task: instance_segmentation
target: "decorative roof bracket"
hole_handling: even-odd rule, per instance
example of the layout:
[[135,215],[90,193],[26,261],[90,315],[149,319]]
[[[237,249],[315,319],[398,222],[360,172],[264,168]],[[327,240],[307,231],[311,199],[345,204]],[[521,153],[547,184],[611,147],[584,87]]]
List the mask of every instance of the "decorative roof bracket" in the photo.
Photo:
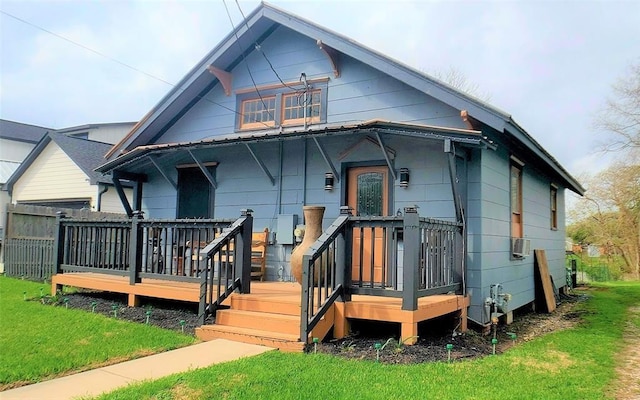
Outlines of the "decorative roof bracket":
[[165,179],[176,191],[177,189],[177,185],[174,181],[168,174],[160,165],[157,161],[155,156],[149,155],[148,158],[155,167]]
[[481,131],[481,123],[476,119],[470,115],[469,114],[467,110],[460,110],[460,115],[467,128],[467,129]]
[[379,132],[376,131],[375,134],[376,137],[381,150],[386,161],[391,175],[392,175],[394,181],[396,180],[396,176],[395,171],[392,165],[387,152],[384,144],[380,136]]
[[255,153],[248,143],[245,143],[245,145],[258,165],[269,179],[273,187],[274,184],[275,186],[275,180],[274,178],[269,171],[266,166],[262,161]]
[[211,185],[215,189],[217,189],[217,183],[215,179],[203,163],[197,158],[196,157],[190,149],[187,149],[187,151],[191,157],[195,162],[196,163],[203,174],[207,179]]
[[339,52],[333,48],[325,44],[319,39],[316,42],[320,50],[322,50],[328,58],[331,64],[334,74],[335,78],[340,78],[339,61]]
[[218,79],[223,87],[226,96],[231,96],[232,80],[232,74],[228,72],[218,68],[210,64],[207,68],[208,71]]
[[317,138],[313,136],[313,139],[317,147],[326,163],[331,170],[337,182],[339,182],[340,178],[340,176],[335,167],[329,158],[325,150],[319,142]]

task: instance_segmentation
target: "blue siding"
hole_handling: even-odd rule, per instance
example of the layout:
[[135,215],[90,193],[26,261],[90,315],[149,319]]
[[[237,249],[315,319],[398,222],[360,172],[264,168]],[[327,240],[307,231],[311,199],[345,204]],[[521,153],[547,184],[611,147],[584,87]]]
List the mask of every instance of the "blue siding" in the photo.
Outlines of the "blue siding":
[[[308,79],[321,78],[330,78],[328,86],[327,125],[363,122],[372,119],[378,119],[464,128],[459,111],[384,74],[347,56],[341,58],[341,78],[334,78],[328,59],[316,45],[315,41],[280,26],[261,46],[262,50],[268,57],[281,79],[287,82],[298,81],[302,72],[306,73]],[[253,88],[252,76],[257,86],[280,83],[261,53],[253,51],[245,60],[250,66],[250,77],[245,62],[241,62],[233,70],[233,93],[227,97],[219,84],[169,129],[156,143],[163,143],[191,141],[235,133],[235,113],[231,111],[236,109],[235,90]]]
[[[526,162],[523,171],[523,209],[524,237],[531,240],[532,255],[523,259],[514,259],[511,255],[510,245],[511,229],[511,219],[509,188],[509,154],[506,150],[506,146],[502,145],[498,151],[483,151],[479,157],[475,153],[474,165],[479,165],[480,183],[470,183],[469,236],[469,287],[472,294],[472,306],[469,311],[470,317],[479,322],[487,322],[480,301],[489,295],[490,285],[500,283],[505,291],[512,294],[513,298],[509,305],[512,310],[523,306],[535,300],[534,281],[534,249],[545,249],[550,270],[557,288],[565,285],[564,250],[564,196],[562,187],[558,192],[558,230],[552,230],[550,226],[550,186],[553,181],[541,171],[537,169],[534,162]],[[474,175],[478,174],[478,170],[470,169]],[[526,160],[523,155],[515,155]]]

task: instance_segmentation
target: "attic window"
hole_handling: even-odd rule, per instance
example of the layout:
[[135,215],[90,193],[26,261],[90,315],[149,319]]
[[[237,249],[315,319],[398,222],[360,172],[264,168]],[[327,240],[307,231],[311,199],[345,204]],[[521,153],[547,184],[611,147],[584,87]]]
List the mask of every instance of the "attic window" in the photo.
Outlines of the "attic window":
[[241,111],[242,113],[241,129],[253,129],[265,127],[272,127],[275,125],[276,105],[276,98],[275,96],[253,99],[249,99],[242,101]]
[[304,124],[304,120],[306,116],[307,123],[316,123],[320,121],[321,101],[321,90],[317,90],[305,95],[304,93],[289,93],[282,96],[283,108],[282,123],[287,125]]
[[328,79],[319,79],[309,82],[310,89],[305,93],[302,89],[294,90],[301,85],[295,84],[284,86],[266,86],[251,90],[237,90],[237,107],[236,130],[248,130],[265,129],[283,126],[301,126],[326,122],[326,112]]

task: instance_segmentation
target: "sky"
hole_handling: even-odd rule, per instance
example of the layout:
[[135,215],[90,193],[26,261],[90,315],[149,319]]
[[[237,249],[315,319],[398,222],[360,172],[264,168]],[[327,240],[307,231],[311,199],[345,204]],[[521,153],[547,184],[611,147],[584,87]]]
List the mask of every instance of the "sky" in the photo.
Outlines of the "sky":
[[[611,85],[628,72],[629,65],[640,62],[640,1],[354,1],[290,1],[271,1],[270,3],[346,36],[426,73],[441,73],[455,69],[491,98],[488,102],[508,113],[575,177],[607,166],[613,157],[595,152],[598,143],[606,139],[606,133],[594,128],[594,118],[612,93]],[[143,117],[196,63],[233,29],[223,1],[124,0],[60,1],[0,0],[0,118],[53,128],[61,128],[91,123],[136,121]],[[240,9],[247,15],[259,5],[258,1],[225,0],[235,27],[242,21]]]

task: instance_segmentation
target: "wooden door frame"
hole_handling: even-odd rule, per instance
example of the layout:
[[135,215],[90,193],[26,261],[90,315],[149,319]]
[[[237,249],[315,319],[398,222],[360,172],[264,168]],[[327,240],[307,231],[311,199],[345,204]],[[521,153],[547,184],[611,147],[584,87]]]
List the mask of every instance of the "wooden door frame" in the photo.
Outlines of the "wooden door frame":
[[[341,186],[341,197],[340,204],[347,207],[348,193],[348,173],[350,169],[362,167],[386,167],[388,170],[388,166],[385,160],[370,160],[372,161],[352,162],[342,163],[341,168],[342,183]],[[393,175],[388,171],[387,180],[387,216],[394,215],[393,209],[394,209],[393,187],[394,187]]]

